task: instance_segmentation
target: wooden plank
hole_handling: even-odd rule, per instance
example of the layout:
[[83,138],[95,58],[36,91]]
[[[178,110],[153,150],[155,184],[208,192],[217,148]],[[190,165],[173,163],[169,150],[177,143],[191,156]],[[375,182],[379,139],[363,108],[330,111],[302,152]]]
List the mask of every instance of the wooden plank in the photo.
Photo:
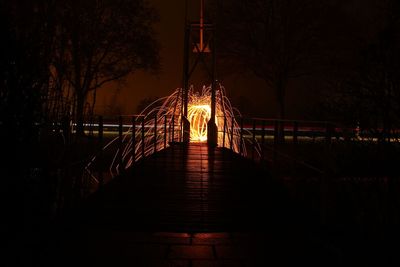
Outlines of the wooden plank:
[[210,148],[205,144],[198,144],[192,143],[188,145],[177,144],[170,147],[140,161],[131,169],[105,186],[101,191],[94,194],[88,201],[83,213],[84,220],[91,225],[111,225],[117,227],[137,228],[161,231],[219,231],[228,229],[237,230],[248,229],[252,227],[265,227],[265,223],[269,223],[274,220],[268,216],[274,210],[277,203],[282,206],[283,202],[276,199],[281,197],[279,188],[273,182],[270,176],[257,164],[236,154],[225,148]]

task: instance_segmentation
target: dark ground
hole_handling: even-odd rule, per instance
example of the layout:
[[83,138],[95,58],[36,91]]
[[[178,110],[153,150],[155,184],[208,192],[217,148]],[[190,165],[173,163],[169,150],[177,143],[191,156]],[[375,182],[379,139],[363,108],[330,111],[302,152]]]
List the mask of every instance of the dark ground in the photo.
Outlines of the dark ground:
[[307,180],[290,177],[276,179],[269,170],[222,149],[210,150],[204,145],[192,145],[186,148],[174,146],[139,163],[133,170],[114,180],[79,205],[80,209],[74,209],[54,221],[21,224],[9,231],[10,241],[6,255],[10,266],[68,266],[72,265],[105,266],[254,266],[298,264],[329,266],[357,265],[396,266],[400,263],[399,251],[398,210],[398,182],[395,178],[379,179],[365,179],[345,178],[324,184],[320,179],[311,177]]

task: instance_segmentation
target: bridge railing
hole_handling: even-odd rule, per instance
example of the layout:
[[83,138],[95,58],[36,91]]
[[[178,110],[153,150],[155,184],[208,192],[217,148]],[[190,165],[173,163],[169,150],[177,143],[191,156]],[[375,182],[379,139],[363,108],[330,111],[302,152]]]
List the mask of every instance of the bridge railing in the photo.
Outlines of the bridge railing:
[[169,115],[158,116],[155,114],[152,116],[134,115],[104,118],[103,116],[98,117],[97,123],[91,124],[85,124],[85,132],[98,140],[98,151],[89,162],[85,169],[83,180],[85,181],[85,190],[89,193],[95,190],[100,186],[104,184],[134,165],[138,161],[168,147],[172,143],[182,141],[181,121],[179,116],[167,116]]
[[[100,117],[85,124],[85,131],[88,135],[98,139],[99,149],[95,156],[86,167],[85,178],[87,191],[91,191],[110,180],[143,158],[147,157],[175,142],[182,142],[182,125],[180,116],[170,116],[164,115],[157,117],[157,113],[150,116],[137,115],[113,117]],[[218,123],[218,146],[227,148],[243,156],[259,162],[272,162],[285,157],[280,148],[283,143],[290,143],[295,145],[304,142],[308,142],[329,144],[334,140],[344,140],[346,131],[330,122],[324,121],[281,120],[258,118],[249,118],[237,116],[221,116],[217,118]]]
[[315,142],[330,144],[333,139],[339,140],[344,138],[334,123],[326,121],[311,121],[289,120],[283,120],[256,118],[236,117],[225,117],[220,117],[218,121],[223,122],[218,124],[218,146],[230,149],[239,154],[257,161],[264,161],[267,155],[279,145],[285,143],[291,143],[295,145],[302,142]]

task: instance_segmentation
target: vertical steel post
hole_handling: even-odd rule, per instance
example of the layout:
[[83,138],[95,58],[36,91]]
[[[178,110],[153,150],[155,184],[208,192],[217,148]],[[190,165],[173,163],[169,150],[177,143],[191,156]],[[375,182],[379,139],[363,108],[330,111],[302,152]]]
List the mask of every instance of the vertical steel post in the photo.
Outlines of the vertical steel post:
[[253,119],[253,131],[252,146],[252,160],[254,160],[255,151],[256,145],[256,120]]
[[122,116],[119,116],[119,126],[118,131],[119,135],[118,142],[118,156],[119,170],[122,170],[123,168],[122,164],[123,164],[122,152],[123,138],[123,123]]
[[190,24],[186,24],[185,27],[185,34],[184,39],[185,37],[184,46],[184,52],[183,73],[183,116],[187,117],[188,111],[188,104],[189,84],[189,55],[190,35],[191,28]]
[[279,140],[278,142],[279,136],[279,121],[275,120],[274,125],[274,145],[278,144]]
[[[178,130],[179,138],[179,142],[183,142],[181,141],[185,140],[185,142],[189,142],[189,138],[188,135],[184,135],[187,134],[189,131],[190,133],[190,125],[188,126],[187,122],[186,117],[181,117],[180,128],[179,132]],[[187,125],[184,125],[185,124]]]
[[295,121],[293,123],[293,142],[296,146],[298,142],[298,123],[299,122]]
[[134,165],[136,160],[136,117],[134,116],[132,116],[132,122],[131,120],[132,126],[132,131],[131,138],[132,148],[131,152],[132,160],[132,165]]
[[327,145],[331,144],[332,134],[332,128],[331,123],[327,122],[326,123],[326,144],[329,144]]
[[183,116],[181,116],[181,130],[180,139],[183,138],[183,142],[189,142],[190,138],[190,124],[188,120],[187,121],[188,110],[188,106],[189,84],[189,51],[190,51],[189,47],[191,43],[190,41],[191,33],[191,26],[189,23],[185,22],[185,26],[184,47],[184,51],[183,74],[183,110]]
[[98,134],[98,140],[100,145],[104,144],[103,143],[103,134],[104,130],[103,125],[103,118],[104,117],[100,116],[99,116],[98,120],[99,118]]
[[142,152],[141,155],[142,153],[142,158],[146,157],[145,156],[145,124],[144,126],[145,122],[144,117],[142,117],[141,128],[141,134],[142,144],[141,148]]
[[208,123],[207,128],[208,126],[207,140],[209,145],[212,146],[217,146],[218,136],[218,130],[216,124],[215,118],[216,114],[216,92],[217,88],[216,78],[217,74],[216,63],[216,41],[215,30],[213,27],[212,32],[212,46],[211,50],[212,54],[212,64],[211,81],[212,79],[211,88],[211,117]]
[[262,127],[261,142],[261,160],[259,161],[263,161],[264,159],[265,142],[265,122],[263,119],[262,123]]
[[156,153],[157,151],[157,114],[155,114],[154,119],[154,149],[153,153]]
[[172,142],[176,141],[175,140],[175,135],[174,137],[175,133],[175,116],[173,116],[172,119]]
[[68,116],[64,116],[62,120],[62,128],[63,134],[65,141],[66,144],[68,144],[70,143],[71,129],[70,124],[70,120]]
[[231,124],[231,133],[230,146],[230,150],[233,150],[233,146],[234,130],[234,123],[235,121],[233,116],[232,115]]
[[94,117],[92,113],[89,120],[89,136],[92,136],[93,138],[94,132],[93,134],[94,122]]
[[164,149],[166,148],[167,142],[167,115],[164,115]]
[[224,114],[224,118],[223,133],[223,142],[222,147],[225,147],[225,143],[226,129],[226,124],[227,122],[226,117]]
[[239,154],[242,155],[243,153],[243,117],[241,117],[240,128],[240,145],[239,152],[240,150]]
[[100,148],[99,155],[100,162],[99,171],[99,186],[103,186],[104,185],[103,168],[103,130],[104,132],[103,123],[103,117],[101,116],[99,116],[99,123],[98,134],[99,150]]

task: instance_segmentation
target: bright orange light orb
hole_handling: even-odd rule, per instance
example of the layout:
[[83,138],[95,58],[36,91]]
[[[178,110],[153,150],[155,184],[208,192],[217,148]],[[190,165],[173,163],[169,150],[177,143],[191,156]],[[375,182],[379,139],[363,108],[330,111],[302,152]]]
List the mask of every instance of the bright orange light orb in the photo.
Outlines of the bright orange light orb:
[[207,124],[211,117],[211,106],[206,104],[198,105],[190,104],[192,105],[188,105],[188,119],[190,123],[190,141],[193,142],[202,142],[207,141]]

